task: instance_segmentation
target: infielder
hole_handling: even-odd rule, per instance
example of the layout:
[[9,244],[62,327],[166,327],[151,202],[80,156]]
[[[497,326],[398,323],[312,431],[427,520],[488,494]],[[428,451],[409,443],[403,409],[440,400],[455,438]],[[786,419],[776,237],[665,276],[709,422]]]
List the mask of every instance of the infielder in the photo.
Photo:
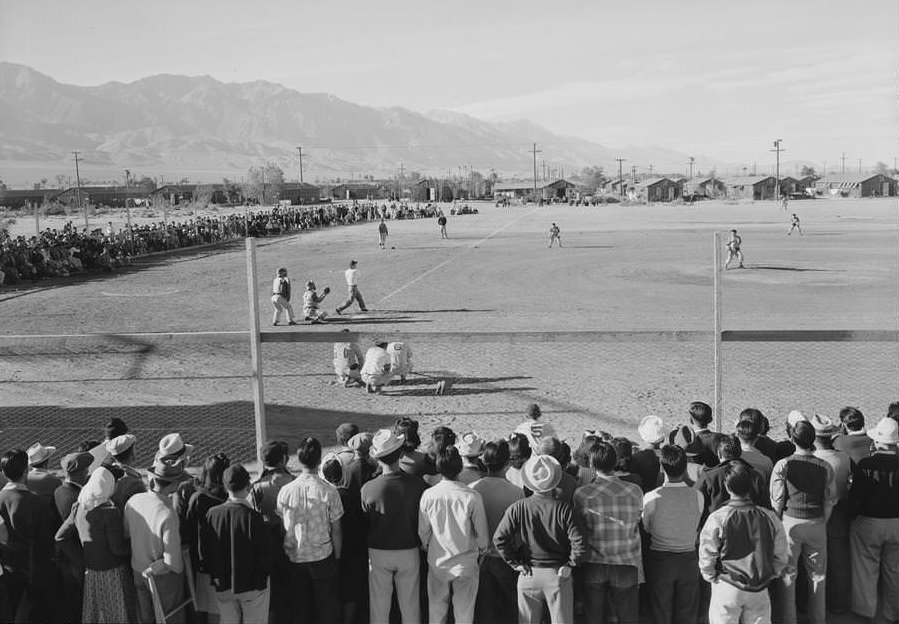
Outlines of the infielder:
[[353,302],[357,302],[362,312],[368,311],[361,293],[358,287],[358,281],[357,260],[351,260],[349,267],[345,272],[345,277],[348,289],[348,298],[341,306],[337,307],[335,311],[339,315],[347,308],[351,306]]
[[741,237],[737,234],[737,230],[734,229],[725,245],[728,251],[728,255],[724,267],[726,270],[732,260],[736,259],[739,263],[739,268],[744,268],[744,257],[741,248],[742,241]]
[[379,248],[385,251],[388,234],[388,229],[385,221],[382,216],[378,227],[379,237]]
[[413,371],[412,356],[412,351],[410,347],[402,342],[393,342],[388,344],[387,350],[390,360],[390,366],[391,374],[395,377],[399,377],[401,381],[405,382],[406,376]]
[[368,393],[380,393],[383,385],[388,384],[393,376],[391,369],[390,357],[386,351],[388,344],[387,342],[379,341],[375,343],[375,346],[367,350],[364,359],[364,363],[361,372],[361,379],[365,383]]
[[800,224],[800,220],[796,213],[792,213],[791,223],[791,227],[788,233],[788,236],[791,235],[794,229],[798,231],[801,236],[803,235]]
[[324,287],[322,295],[317,295],[315,282],[310,280],[306,282],[304,296],[303,306],[304,320],[317,324],[323,323],[326,319],[327,315],[319,309],[319,305],[331,291],[329,287]]
[[291,287],[289,279],[287,275],[287,269],[282,267],[278,269],[277,274],[273,282],[271,300],[274,310],[272,325],[277,326],[280,313],[283,310],[287,315],[289,325],[297,325],[295,318],[294,312],[290,303],[291,293]]
[[549,231],[550,235],[549,247],[552,248],[554,241],[558,241],[559,247],[562,248],[562,243],[560,233],[560,229],[556,223],[552,223],[552,225]]
[[[361,371],[364,364],[364,354],[360,346],[354,342],[345,342],[341,343],[335,343],[333,351],[334,357],[333,361],[335,373],[340,383],[347,387],[355,384],[364,385],[361,378]],[[341,332],[349,332],[349,329],[342,329]]]
[[447,228],[446,230],[447,223],[447,219],[445,215],[441,212],[437,220],[439,228],[441,239],[448,239]]

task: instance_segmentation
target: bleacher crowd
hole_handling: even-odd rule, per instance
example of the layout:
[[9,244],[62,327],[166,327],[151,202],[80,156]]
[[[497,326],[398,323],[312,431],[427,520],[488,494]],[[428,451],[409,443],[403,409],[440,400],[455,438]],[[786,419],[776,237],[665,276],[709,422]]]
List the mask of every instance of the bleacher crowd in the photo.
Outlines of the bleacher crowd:
[[294,451],[299,470],[288,470],[288,444],[271,440],[262,449],[264,465],[257,476],[220,453],[202,459],[198,478],[187,472],[194,448],[175,432],[160,439],[151,467],[135,466],[137,439],[119,418],[107,423],[104,442],[89,442],[60,460],[61,477],[50,471],[56,449],[39,443],[0,456],[4,484],[0,493],[0,621],[153,622],[195,596],[168,621],[376,623],[462,622],[712,623],[826,621],[827,614],[852,611],[864,621],[899,620],[899,402],[871,429],[859,409],[846,406],[836,418],[790,412],[783,437],[771,437],[767,418],[757,409],[742,410],[730,434],[711,431],[712,409],[695,401],[684,415],[690,423],[671,427],[658,416],[643,417],[636,429],[639,442],[591,430],[569,445],[532,403],[523,422],[506,438],[488,441],[476,434],[438,426],[423,444],[417,421],[401,417],[392,428],[366,432],[347,422],[336,428],[337,451],[324,454],[320,440],[305,437]]
[[216,216],[198,216],[188,220],[142,224],[115,230],[110,222],[104,227],[79,229],[69,220],[62,229],[48,228],[31,237],[21,235],[13,238],[6,232],[0,239],[0,286],[31,282],[85,272],[109,271],[130,265],[136,257],[156,252],[181,249],[251,236],[260,237],[379,219],[405,219],[437,216],[438,208],[431,204],[424,205],[400,203],[353,202],[305,206],[277,206],[270,209]]

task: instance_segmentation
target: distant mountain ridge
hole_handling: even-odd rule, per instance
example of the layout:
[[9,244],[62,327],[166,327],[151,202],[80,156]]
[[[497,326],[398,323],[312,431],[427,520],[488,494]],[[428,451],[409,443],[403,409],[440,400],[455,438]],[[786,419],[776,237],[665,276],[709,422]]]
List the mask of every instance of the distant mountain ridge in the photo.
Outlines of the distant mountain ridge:
[[[421,114],[401,107],[375,108],[358,105],[328,94],[302,93],[271,82],[224,83],[208,76],[155,75],[129,83],[111,82],[91,87],[66,85],[28,67],[0,61],[0,162],[18,166],[59,164],[65,172],[71,168],[71,150],[79,149],[89,167],[119,176],[124,167],[146,174],[201,170],[211,172],[207,183],[223,176],[238,175],[264,160],[275,160],[291,178],[296,178],[298,166],[296,146],[303,146],[305,180],[349,177],[352,172],[391,177],[401,169],[438,176],[466,165],[483,172],[530,175],[533,169],[532,144],[536,142],[546,162],[571,173],[585,166],[602,165],[611,174],[618,152],[590,141],[557,135],[527,119],[493,124],[457,112],[438,110]],[[657,171],[683,171],[687,155],[662,148],[638,148]],[[702,162],[706,170],[719,163],[706,159]]]

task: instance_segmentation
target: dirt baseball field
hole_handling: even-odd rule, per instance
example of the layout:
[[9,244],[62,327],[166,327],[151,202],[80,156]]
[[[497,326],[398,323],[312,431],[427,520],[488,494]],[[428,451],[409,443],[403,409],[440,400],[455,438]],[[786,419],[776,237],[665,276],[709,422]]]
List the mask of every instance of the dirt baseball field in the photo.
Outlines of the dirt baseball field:
[[[786,213],[774,202],[598,207],[477,205],[480,214],[449,217],[449,240],[440,240],[436,219],[389,221],[388,250],[378,250],[377,224],[368,223],[258,240],[258,305],[265,332],[316,332],[346,328],[390,338],[391,332],[713,330],[713,231],[739,230],[747,267],[722,274],[724,329],[850,329],[899,330],[899,255],[896,200],[887,199],[794,201]],[[330,344],[300,343],[263,345],[268,436],[294,441],[312,434],[331,444],[337,423],[350,420],[372,430],[405,415],[420,419],[425,435],[438,423],[488,436],[505,435],[522,420],[527,403],[536,402],[564,436],[575,441],[587,427],[635,437],[638,418],[654,412],[674,424],[683,421],[690,400],[713,401],[712,342],[665,342],[412,344],[415,372],[405,384],[387,386],[381,396],[335,384]],[[253,456],[253,410],[248,342],[226,338],[210,343],[112,341],[102,348],[79,345],[77,340],[42,344],[0,343],[0,428],[16,445],[38,441],[64,448],[98,436],[109,415],[119,414],[147,440],[176,429],[194,437],[202,453],[223,446],[242,459]],[[248,330],[247,262],[243,240],[230,244],[145,259],[118,273],[38,283],[35,287],[0,290],[0,335],[174,332],[238,332]],[[740,410],[753,405],[767,414],[777,429],[790,408],[834,414],[842,405],[858,405],[874,423],[899,395],[899,350],[896,343],[726,343],[723,350],[724,425],[729,426]],[[295,308],[300,312],[302,285],[309,278],[333,290],[323,305],[334,321],[327,326],[271,327],[270,283],[279,265],[288,268],[293,283]],[[341,317],[333,314],[346,292],[342,273],[355,258],[368,313],[353,306]],[[560,226],[563,248],[547,248],[551,223]],[[788,235],[790,211],[800,215],[804,235]],[[440,379],[454,381],[450,396],[433,396]]]

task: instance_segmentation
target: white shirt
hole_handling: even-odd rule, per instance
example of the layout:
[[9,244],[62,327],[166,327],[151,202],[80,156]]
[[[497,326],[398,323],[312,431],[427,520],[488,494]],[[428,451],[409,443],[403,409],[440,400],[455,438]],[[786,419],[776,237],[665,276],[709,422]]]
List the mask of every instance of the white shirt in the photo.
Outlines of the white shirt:
[[379,347],[372,347],[366,352],[361,373],[373,375],[380,375],[385,372],[385,368],[389,370],[390,364],[390,358],[387,352],[383,349]]
[[418,532],[423,548],[427,550],[427,557],[429,565],[453,576],[463,576],[478,573],[478,555],[487,551],[490,538],[484,505],[481,494],[458,482],[444,479],[424,492],[420,501],[419,526]]
[[412,355],[411,348],[403,342],[393,342],[388,344],[387,350],[390,360],[391,370],[397,374],[406,374],[412,371]]
[[357,274],[357,269],[353,268],[345,270],[345,276],[346,282],[348,286],[356,286],[358,281]]
[[274,295],[280,295],[282,279],[284,281],[289,281],[288,278],[279,276],[274,278],[271,293]]
[[554,427],[549,423],[538,420],[527,420],[515,429],[515,433],[520,433],[525,435],[528,439],[532,450],[535,454],[539,454],[539,445],[542,439],[557,437]]

